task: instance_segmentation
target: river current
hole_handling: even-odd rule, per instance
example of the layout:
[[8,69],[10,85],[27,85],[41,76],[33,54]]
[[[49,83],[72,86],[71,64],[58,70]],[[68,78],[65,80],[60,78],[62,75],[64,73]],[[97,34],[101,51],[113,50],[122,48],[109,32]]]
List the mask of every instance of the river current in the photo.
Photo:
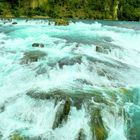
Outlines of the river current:
[[12,19],[12,21],[0,20],[0,140],[119,140],[140,140],[140,53],[140,23],[136,22],[108,21],[71,21],[68,26],[55,26],[54,23],[47,20],[34,20]]

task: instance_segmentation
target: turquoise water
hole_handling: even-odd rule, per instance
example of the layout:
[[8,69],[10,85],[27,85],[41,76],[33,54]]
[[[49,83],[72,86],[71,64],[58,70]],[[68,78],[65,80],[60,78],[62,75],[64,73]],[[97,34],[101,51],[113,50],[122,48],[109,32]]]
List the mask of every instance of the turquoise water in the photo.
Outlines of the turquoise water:
[[[26,140],[101,140],[140,140],[140,81],[140,22],[104,21],[85,21],[85,20],[70,22],[70,26],[55,26],[52,21],[50,26],[48,20],[24,20],[14,19],[11,23],[0,20],[0,106],[0,139],[5,140],[10,140],[14,137],[24,138]],[[65,106],[67,98],[71,102],[70,109],[67,115],[67,119],[64,119],[63,108]],[[32,47],[33,42],[43,44],[43,47]],[[60,123],[56,128],[54,122]],[[17,24],[13,25],[12,22],[17,22]]]

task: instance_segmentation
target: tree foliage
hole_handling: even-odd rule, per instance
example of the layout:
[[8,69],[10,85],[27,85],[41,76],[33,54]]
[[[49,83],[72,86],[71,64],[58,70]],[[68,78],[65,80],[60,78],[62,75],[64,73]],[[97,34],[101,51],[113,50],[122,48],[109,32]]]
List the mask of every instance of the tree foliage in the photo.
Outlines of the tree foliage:
[[64,18],[68,18],[89,19],[111,19],[118,20],[116,19],[123,20],[140,20],[140,0],[0,0],[0,15],[2,15],[6,10],[5,5],[10,5],[10,10],[13,15],[17,17],[22,16],[27,16],[31,17],[36,15],[47,16],[54,18],[59,18],[63,17]]

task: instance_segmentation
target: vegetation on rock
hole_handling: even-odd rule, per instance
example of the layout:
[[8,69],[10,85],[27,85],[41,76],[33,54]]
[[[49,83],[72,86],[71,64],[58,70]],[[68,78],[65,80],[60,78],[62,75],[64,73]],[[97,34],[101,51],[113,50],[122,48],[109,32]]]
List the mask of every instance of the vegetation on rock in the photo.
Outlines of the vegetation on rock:
[[140,20],[140,1],[138,0],[66,0],[32,0],[28,1],[24,0],[1,0],[0,3],[0,13],[1,17],[10,17],[14,16],[15,17],[24,17],[22,16],[31,17],[40,16],[44,17],[61,18],[66,18],[87,19],[98,19],[125,20]]

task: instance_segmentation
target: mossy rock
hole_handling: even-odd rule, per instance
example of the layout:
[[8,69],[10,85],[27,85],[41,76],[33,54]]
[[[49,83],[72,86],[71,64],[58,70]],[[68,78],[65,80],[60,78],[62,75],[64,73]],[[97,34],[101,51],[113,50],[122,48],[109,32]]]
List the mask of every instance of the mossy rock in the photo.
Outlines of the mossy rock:
[[61,126],[63,122],[67,121],[68,116],[70,111],[71,105],[71,99],[69,95],[68,95],[63,91],[59,90],[55,90],[48,92],[41,91],[35,90],[31,90],[29,91],[25,94],[32,98],[36,99],[47,100],[54,100],[55,102],[55,107],[58,107],[56,106],[60,101],[62,102],[57,109],[54,120],[53,124],[52,129],[56,129],[56,128]]
[[56,26],[63,26],[61,25],[65,26],[69,25],[69,21],[64,19],[57,19],[54,21]]
[[13,134],[10,138],[10,140],[26,140],[22,135],[18,134]]
[[21,60],[21,64],[28,64],[32,62],[36,62],[40,59],[48,55],[44,52],[42,51],[28,51],[30,52],[25,52],[23,58]]
[[119,95],[124,103],[127,102],[133,102],[133,98],[134,94],[132,90],[122,87],[123,88],[120,88],[118,92],[119,92]]
[[96,140],[106,140],[108,136],[108,134],[103,122],[101,114],[101,110],[97,108],[93,108],[93,112],[91,112],[91,118],[90,125],[93,136],[94,137],[96,137]]
[[139,140],[140,138],[140,132],[139,134],[140,128],[140,118],[139,120],[140,116],[140,110],[139,106],[137,106],[133,104],[133,106],[132,104],[129,108],[129,112],[127,109],[126,114],[126,120],[125,118],[126,125],[125,123],[127,130],[126,128],[126,132],[128,140]]
[[71,101],[71,105],[76,107],[77,109],[81,109],[82,105],[83,104],[85,103],[90,107],[95,105],[91,102],[88,101],[92,99],[93,96],[95,102],[110,106],[114,105],[113,104],[111,100],[110,102],[110,100],[105,98],[102,94],[101,92],[93,91],[86,92],[78,91],[73,92],[65,90],[61,90],[57,89],[55,90],[51,90],[47,92],[34,89],[35,90],[31,90],[26,93],[26,95],[32,98],[39,100],[53,100],[55,101],[55,105],[60,101],[65,100],[69,98]]
[[54,122],[52,128],[52,129],[56,129],[58,127],[65,121],[67,121],[68,116],[70,111],[71,106],[71,102],[69,98],[68,98],[63,102],[62,102],[58,108],[56,113],[55,116]]

